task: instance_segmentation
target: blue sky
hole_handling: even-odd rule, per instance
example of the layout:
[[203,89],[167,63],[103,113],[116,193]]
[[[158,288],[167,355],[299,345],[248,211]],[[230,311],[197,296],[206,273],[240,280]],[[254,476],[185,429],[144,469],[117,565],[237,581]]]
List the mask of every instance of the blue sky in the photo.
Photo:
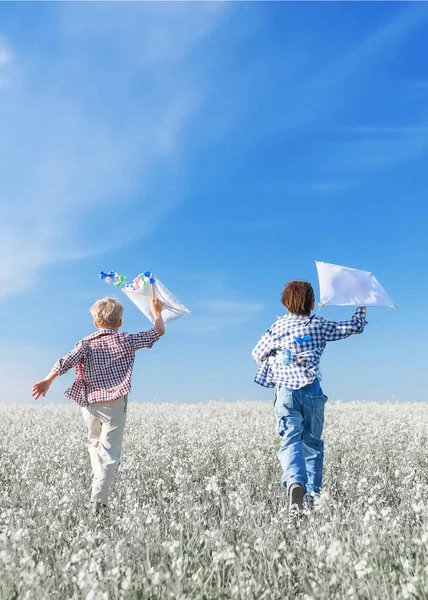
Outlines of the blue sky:
[[[0,3],[0,258],[2,262],[0,364],[3,402],[29,402],[32,383],[47,374],[55,359],[93,329],[88,306],[113,290],[98,280],[98,270],[115,270],[130,276],[149,268],[192,310],[192,315],[168,326],[168,333],[152,351],[139,353],[134,374],[133,400],[182,402],[271,398],[271,392],[255,385],[251,350],[264,331],[283,311],[279,299],[283,285],[292,278],[309,279],[318,291],[315,259],[373,271],[398,305],[399,310],[371,309],[365,334],[328,347],[323,359],[324,389],[332,400],[427,400],[422,382],[428,360],[426,298],[428,151],[428,5],[424,3],[219,3]],[[149,324],[125,296],[125,330],[136,331]],[[53,383],[50,401],[61,402],[73,374]],[[345,319],[352,310],[332,307],[323,311],[326,318]]]

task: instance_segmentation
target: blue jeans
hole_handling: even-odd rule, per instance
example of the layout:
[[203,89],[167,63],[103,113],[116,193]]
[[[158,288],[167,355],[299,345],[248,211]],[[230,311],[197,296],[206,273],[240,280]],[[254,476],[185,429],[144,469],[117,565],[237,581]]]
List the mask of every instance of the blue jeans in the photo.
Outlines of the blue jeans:
[[315,379],[312,383],[298,390],[292,390],[282,386],[278,386],[275,391],[275,411],[277,419],[277,431],[283,440],[278,456],[283,469],[283,485],[288,489],[294,483],[298,483],[305,488],[307,494],[319,493],[321,490],[324,454],[324,443],[321,438],[324,422],[324,409],[327,398],[323,393],[318,379]]

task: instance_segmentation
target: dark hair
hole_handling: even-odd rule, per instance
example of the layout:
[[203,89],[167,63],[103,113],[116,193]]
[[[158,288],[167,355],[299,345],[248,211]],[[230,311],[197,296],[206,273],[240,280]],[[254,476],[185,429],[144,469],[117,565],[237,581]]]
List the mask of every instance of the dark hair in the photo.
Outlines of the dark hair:
[[309,282],[295,280],[288,283],[284,288],[281,299],[282,303],[286,308],[289,313],[306,316],[310,315],[315,299],[314,290]]

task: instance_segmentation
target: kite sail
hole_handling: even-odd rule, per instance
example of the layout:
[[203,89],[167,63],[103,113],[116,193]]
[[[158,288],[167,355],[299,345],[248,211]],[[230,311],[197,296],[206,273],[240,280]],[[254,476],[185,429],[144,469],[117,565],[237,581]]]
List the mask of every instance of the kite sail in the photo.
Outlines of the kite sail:
[[125,276],[119,275],[113,271],[107,273],[100,271],[100,278],[108,283],[113,282],[114,287],[121,287],[122,291],[153,324],[154,320],[151,310],[151,306],[152,298],[155,297],[162,301],[164,305],[162,312],[162,316],[165,323],[172,321],[191,312],[174,297],[174,296],[151,272],[147,271],[139,275],[133,280],[132,284],[127,283]]
[[372,306],[396,308],[396,306],[387,293],[376,278],[373,273],[369,272],[327,263],[316,261],[316,265],[318,273],[320,289],[320,307],[328,306]]

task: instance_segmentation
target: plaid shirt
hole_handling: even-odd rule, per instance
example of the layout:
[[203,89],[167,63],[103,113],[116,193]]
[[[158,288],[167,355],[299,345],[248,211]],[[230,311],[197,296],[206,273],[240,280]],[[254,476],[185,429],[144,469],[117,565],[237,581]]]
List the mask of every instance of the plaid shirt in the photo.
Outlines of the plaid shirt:
[[[311,317],[289,314],[280,318],[270,327],[257,344],[252,353],[253,358],[260,366],[254,381],[265,387],[273,387],[277,385],[282,385],[291,389],[299,389],[313,382],[315,378],[320,377],[319,366],[321,356],[328,342],[344,339],[353,334],[362,333],[367,323],[365,318],[366,314],[365,309],[358,307],[351,320],[342,322],[329,321],[316,315]],[[284,351],[289,353],[289,363],[287,366]]]
[[156,329],[134,334],[119,332],[113,329],[102,329],[90,335],[78,342],[68,354],[56,362],[53,368],[59,375],[64,375],[71,367],[76,367],[76,379],[73,385],[65,392],[65,396],[73,400],[81,406],[86,406],[90,403],[113,401],[128,394],[131,390],[131,379],[136,350],[143,348],[150,348],[161,337]]

